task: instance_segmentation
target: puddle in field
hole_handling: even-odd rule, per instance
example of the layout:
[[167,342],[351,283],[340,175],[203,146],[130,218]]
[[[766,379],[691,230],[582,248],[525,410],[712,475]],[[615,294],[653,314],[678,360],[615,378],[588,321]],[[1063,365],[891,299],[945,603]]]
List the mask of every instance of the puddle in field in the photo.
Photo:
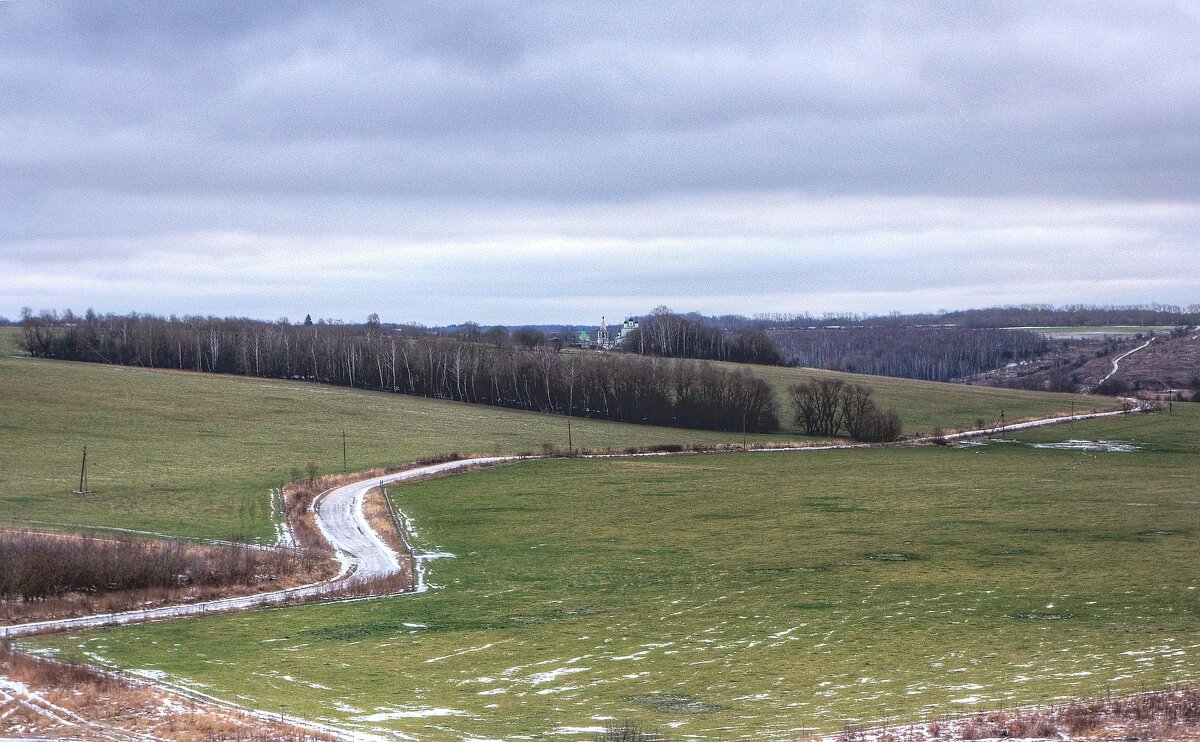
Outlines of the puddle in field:
[[1082,440],[1069,440],[1064,442],[1054,443],[1031,444],[1032,448],[1080,451],[1115,452],[1121,453],[1137,451],[1140,447],[1125,441],[1112,441],[1098,440],[1094,441]]
[[374,722],[389,721],[405,719],[453,716],[468,716],[467,712],[459,710],[446,708],[414,707],[378,707],[377,712],[361,716],[353,717],[355,721]]
[[958,443],[957,447],[964,448],[980,447],[1004,443],[1016,443],[1039,449],[1091,452],[1124,453],[1139,451],[1141,447],[1128,441],[1090,440],[1071,440],[1059,442],[1024,444],[1014,439],[993,439],[979,438]]

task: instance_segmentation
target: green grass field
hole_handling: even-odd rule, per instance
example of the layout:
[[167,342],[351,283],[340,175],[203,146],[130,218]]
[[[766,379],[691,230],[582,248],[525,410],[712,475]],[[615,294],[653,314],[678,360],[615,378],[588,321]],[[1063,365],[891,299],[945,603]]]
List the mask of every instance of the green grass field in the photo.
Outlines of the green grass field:
[[0,356],[11,355],[15,355],[19,353],[19,349],[17,343],[19,329],[14,327],[0,327]]
[[[407,462],[423,456],[454,451],[483,454],[541,450],[544,444],[566,448],[566,421],[563,417],[296,382],[37,360],[16,356],[0,356],[0,524],[118,527],[189,536],[226,538],[235,533],[266,539],[272,534],[265,492],[314,461],[324,473],[342,469],[341,430],[346,429],[350,470]],[[862,376],[875,388],[882,404],[900,407],[908,431],[972,424],[977,417],[991,421],[1002,407],[1010,418],[1056,412],[1093,403],[1092,399]],[[573,436],[576,447],[618,448],[666,443],[713,443],[740,440],[741,436],[574,419]],[[83,445],[89,446],[91,496],[74,496]],[[777,385],[786,385],[808,373],[792,369],[753,367]],[[776,436],[750,436],[750,442],[789,440],[792,431]],[[4,328],[0,338],[12,351],[16,330]]]
[[[801,736],[812,729],[837,730],[848,719],[867,723],[1194,683],[1200,675],[1200,598],[1195,567],[1200,541],[1200,405],[1175,405],[1175,414],[1100,420],[1025,433],[1015,442],[953,448],[935,447],[532,462],[392,489],[394,501],[415,519],[420,545],[458,555],[431,563],[431,581],[440,587],[422,595],[354,603],[262,611],[40,640],[37,644],[96,662],[157,672],[241,703],[428,739],[578,738],[612,720],[631,720],[681,736],[709,739]],[[1131,441],[1138,449],[1124,453],[1036,448],[1030,445],[1074,438]]]

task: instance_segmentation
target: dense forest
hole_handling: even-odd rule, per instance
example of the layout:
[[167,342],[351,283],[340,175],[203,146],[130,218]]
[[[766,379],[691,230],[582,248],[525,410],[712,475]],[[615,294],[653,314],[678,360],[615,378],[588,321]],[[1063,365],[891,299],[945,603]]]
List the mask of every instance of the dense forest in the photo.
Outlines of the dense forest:
[[942,381],[978,373],[1045,352],[1048,341],[1040,334],[1011,330],[939,327],[844,327],[816,329],[775,329],[767,333],[789,363],[802,366],[859,373]]
[[729,431],[772,432],[779,428],[778,405],[768,383],[744,371],[732,371],[697,362],[663,360],[618,353],[558,352],[550,346],[472,341],[414,330],[387,332],[374,314],[365,325],[319,323],[300,325],[233,318],[193,317],[167,318],[145,315],[100,315],[90,312],[82,316],[49,312],[23,315],[20,345],[36,357],[302,380],[499,406],[621,421]]
[[1026,305],[923,314],[875,316],[859,315],[758,315],[754,319],[731,315],[708,317],[696,313],[680,314],[661,306],[641,320],[639,328],[628,336],[621,347],[634,353],[681,358],[697,358],[761,364],[787,364],[860,373],[942,381],[966,377],[1036,357],[1048,351],[1048,343],[1041,335],[1003,328],[1040,326],[1181,325],[1200,323],[1200,306],[1182,307],[1166,305],[1126,306],[1122,307],[1079,305],[1056,307],[1045,305]]
[[1062,305],[1025,304],[1021,305],[925,313],[876,315],[852,314],[827,314],[819,316],[804,314],[759,314],[754,317],[755,326],[767,328],[805,328],[857,326],[895,327],[952,326],[975,328],[1052,327],[1142,326],[1200,325],[1200,305],[1181,306],[1160,304],[1115,306],[1103,305]]

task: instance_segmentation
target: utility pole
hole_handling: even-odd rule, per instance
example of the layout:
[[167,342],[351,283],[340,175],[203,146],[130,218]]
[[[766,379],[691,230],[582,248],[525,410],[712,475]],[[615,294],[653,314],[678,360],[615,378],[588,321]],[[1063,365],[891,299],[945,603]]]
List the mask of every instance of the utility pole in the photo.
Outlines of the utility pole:
[[571,421],[573,409],[573,397],[575,377],[575,364],[573,359],[568,366],[569,391],[567,411],[568,447],[569,454],[573,455],[572,423]]
[[83,454],[80,475],[80,481],[78,489],[73,494],[82,495],[92,494],[88,485],[87,474],[87,446],[85,443],[83,450]]
[[342,430],[343,463],[343,469],[344,473],[348,473],[347,452],[346,432],[344,428]]
[[747,430],[746,411],[743,407],[742,414],[742,422],[743,444],[743,452],[747,451]]

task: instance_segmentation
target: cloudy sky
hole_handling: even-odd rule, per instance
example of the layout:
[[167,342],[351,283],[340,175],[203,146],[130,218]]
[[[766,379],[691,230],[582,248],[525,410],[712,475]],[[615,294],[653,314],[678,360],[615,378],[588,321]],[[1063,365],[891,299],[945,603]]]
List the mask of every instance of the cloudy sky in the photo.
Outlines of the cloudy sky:
[[580,322],[647,311],[657,305],[713,313],[927,310],[1025,302],[1200,303],[1200,7],[1196,2],[938,3],[544,3],[15,2],[0,3],[0,315],[15,317],[22,307],[361,320],[372,311],[391,321]]

